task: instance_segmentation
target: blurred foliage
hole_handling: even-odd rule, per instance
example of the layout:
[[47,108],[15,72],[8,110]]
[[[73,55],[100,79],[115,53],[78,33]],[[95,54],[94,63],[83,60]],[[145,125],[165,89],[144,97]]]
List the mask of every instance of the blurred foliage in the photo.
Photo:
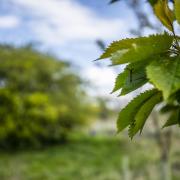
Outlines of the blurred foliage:
[[31,145],[40,145],[44,144],[55,143],[66,140],[68,133],[75,128],[87,123],[94,111],[89,101],[85,92],[82,87],[83,82],[80,78],[72,69],[69,64],[58,60],[51,56],[42,54],[27,47],[21,48],[17,48],[2,46],[0,48],[0,147],[15,147]]
[[105,97],[97,97],[96,99],[97,103],[96,101],[97,107],[97,115],[100,120],[111,120],[113,116],[114,117],[117,113],[117,111],[112,107],[111,106],[111,100]]
[[[13,152],[13,154],[9,152],[0,152],[0,179],[3,180],[23,179],[42,180],[82,180],[124,180],[123,174],[124,172],[123,165],[124,167],[124,159],[129,158],[129,169],[132,175],[133,180],[146,179],[150,179],[145,173],[153,174],[151,167],[156,163],[157,153],[153,146],[150,147],[152,148],[146,147],[145,152],[139,144],[133,146],[129,143],[123,139],[113,137],[105,136],[97,136],[95,137],[83,135],[83,134],[78,137],[76,133],[76,137],[71,138],[71,143],[69,143],[65,146],[50,147],[43,151],[27,151],[19,153],[20,152]],[[151,154],[153,147],[153,156],[148,156]],[[16,165],[18,162],[18,166]]]

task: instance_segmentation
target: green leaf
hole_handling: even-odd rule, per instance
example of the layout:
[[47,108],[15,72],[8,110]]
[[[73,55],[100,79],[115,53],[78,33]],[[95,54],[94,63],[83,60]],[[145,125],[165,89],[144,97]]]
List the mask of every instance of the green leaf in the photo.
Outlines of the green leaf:
[[[126,80],[124,86],[122,88],[121,94],[119,95],[125,95],[141,87],[148,82],[146,78],[146,74],[144,73],[138,73],[140,74],[135,74],[137,75],[133,77],[134,79],[133,78],[132,82],[128,80]],[[137,76],[137,80],[136,78]]]
[[180,24],[180,0],[175,0],[175,12],[176,18],[179,24]]
[[147,65],[147,63],[143,62],[139,61],[141,62],[135,62],[130,64],[126,67],[126,71],[128,71],[128,76],[125,81],[123,87],[122,85],[122,90],[120,95],[125,95],[135,90],[144,85],[148,81],[146,77],[146,72],[145,68]]
[[105,51],[104,54],[98,59],[111,58],[112,64],[115,65],[122,64],[139,61],[147,61],[147,59],[152,60],[152,56],[154,56],[165,52],[170,48],[173,41],[173,36],[171,36],[166,33],[162,34],[156,35],[152,35],[148,37],[143,37],[131,39],[126,39],[112,43]]
[[149,79],[155,86],[156,87],[163,92],[163,95],[164,99],[168,99],[172,94],[179,90],[180,90],[180,58],[179,56],[177,57],[173,57],[165,59],[162,59],[154,61],[149,65],[147,67],[147,76]]
[[126,70],[123,71],[123,72],[118,75],[116,79],[115,86],[111,93],[115,92],[123,87],[124,84],[126,79],[127,79],[128,75],[128,71]]
[[157,0],[148,0],[148,1],[151,5],[152,6],[153,6],[159,1]]
[[155,56],[166,51],[170,48],[173,41],[173,37],[168,35],[166,32],[165,34],[161,35],[152,35],[148,37],[142,37],[135,39],[128,51],[124,52],[123,54],[119,54],[119,51],[118,51],[111,56],[111,60],[113,65],[115,65],[127,63],[131,62],[142,61],[153,60],[153,56]]
[[162,96],[160,92],[159,92],[155,94],[148,99],[140,108],[137,113],[135,117],[135,119],[131,125],[130,126],[129,131],[129,135],[132,139],[133,137],[140,129],[140,132],[142,132],[144,125],[148,117],[152,111],[155,105],[161,102],[162,100]]
[[136,97],[123,109],[121,111],[119,114],[118,121],[117,119],[117,124],[118,132],[122,131],[124,129],[134,121],[134,118],[140,107],[150,98],[155,94],[157,93],[157,90],[153,89],[151,90],[149,90],[143,93]]
[[122,39],[124,40],[116,41],[114,42],[110,44],[110,45],[105,51],[99,58],[99,59],[103,59],[110,58],[112,55],[114,53],[121,50],[126,50],[130,48],[132,44],[135,40],[136,39]]
[[178,124],[180,125],[180,109],[176,109],[178,110],[173,111],[170,117],[164,125],[163,128],[166,127]]
[[171,31],[173,31],[173,27],[174,15],[173,10],[172,12],[168,6],[168,0],[151,0],[149,1],[153,8],[154,12],[157,17],[165,27],[169,29]]
[[180,91],[177,91],[175,94],[175,98],[178,103],[180,104]]
[[178,105],[168,104],[165,105],[161,108],[160,113],[166,113],[170,112],[174,110],[178,110],[176,109],[180,108]]
[[145,73],[145,68],[147,64],[148,63],[140,62],[136,62],[128,65],[127,66],[124,71],[120,74],[118,76],[116,79],[115,86],[112,92],[112,93],[116,91],[121,89],[122,87],[121,95],[124,95],[131,92],[140,87],[146,83],[147,83],[146,72]]

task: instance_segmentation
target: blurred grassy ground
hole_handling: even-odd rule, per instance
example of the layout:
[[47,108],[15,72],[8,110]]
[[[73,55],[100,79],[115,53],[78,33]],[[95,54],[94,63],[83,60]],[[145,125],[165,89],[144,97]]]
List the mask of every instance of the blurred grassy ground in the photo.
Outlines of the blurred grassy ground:
[[[13,152],[0,152],[0,180],[118,180],[122,179],[122,166],[123,158],[128,155],[130,162],[130,168],[135,172],[135,176],[140,177],[139,174],[140,172],[143,177],[145,172],[147,164],[155,164],[157,157],[155,149],[152,155],[152,150],[145,144],[132,143],[127,140],[119,140],[119,138],[102,136],[104,137],[91,137],[83,136],[74,138],[71,142],[67,144],[49,148],[42,150],[37,150]],[[148,147],[146,148],[141,148],[141,146]]]

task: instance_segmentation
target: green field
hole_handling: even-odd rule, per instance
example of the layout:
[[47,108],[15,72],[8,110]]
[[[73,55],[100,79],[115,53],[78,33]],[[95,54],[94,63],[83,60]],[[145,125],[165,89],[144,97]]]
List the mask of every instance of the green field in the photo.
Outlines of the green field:
[[147,164],[155,160],[149,158],[148,151],[144,152],[140,150],[136,150],[136,152],[133,152],[132,147],[120,140],[115,138],[100,137],[96,137],[90,138],[85,137],[75,139],[67,144],[49,148],[43,150],[19,151],[14,153],[6,152],[0,152],[0,180],[117,180],[122,179],[123,167],[122,163],[124,158],[128,153],[130,160],[130,167],[135,173],[142,172],[142,165]]

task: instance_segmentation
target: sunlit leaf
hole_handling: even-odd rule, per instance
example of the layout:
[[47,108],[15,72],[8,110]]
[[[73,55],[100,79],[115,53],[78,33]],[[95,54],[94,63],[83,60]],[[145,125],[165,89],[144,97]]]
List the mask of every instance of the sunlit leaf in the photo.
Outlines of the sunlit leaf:
[[157,88],[162,91],[164,98],[167,99],[174,93],[180,89],[180,57],[175,57],[171,58],[161,58],[163,59],[153,61],[148,67],[147,65],[147,75],[149,79],[155,86]]
[[175,0],[175,12],[176,18],[179,24],[180,24],[180,0]]
[[172,10],[168,7],[168,0],[149,0],[149,1],[153,8],[154,12],[157,17],[165,27],[169,29],[171,31],[173,31],[173,22],[175,18],[174,19],[174,14]]
[[171,46],[173,39],[174,38],[166,33],[163,34],[153,35],[152,35],[148,37],[143,37],[131,39],[126,39],[115,42],[110,45],[99,59],[101,59],[110,58],[112,62],[113,65],[123,64],[132,62],[141,61],[146,61],[149,57],[149,59],[153,60],[151,56],[158,55],[158,54],[166,52]]
[[161,93],[157,92],[159,93],[155,94],[144,103],[140,108],[137,114],[136,113],[135,119],[131,125],[130,126],[129,131],[129,135],[132,139],[133,137],[138,131],[142,132],[144,125],[148,117],[152,111],[155,105],[161,102],[162,101],[162,97]]
[[150,98],[155,94],[157,93],[157,90],[153,89],[154,90],[149,90],[139,95],[130,102],[128,104],[124,109],[123,108],[119,114],[118,121],[117,119],[117,124],[118,132],[122,131],[124,129],[133,122],[136,114],[142,105]]

